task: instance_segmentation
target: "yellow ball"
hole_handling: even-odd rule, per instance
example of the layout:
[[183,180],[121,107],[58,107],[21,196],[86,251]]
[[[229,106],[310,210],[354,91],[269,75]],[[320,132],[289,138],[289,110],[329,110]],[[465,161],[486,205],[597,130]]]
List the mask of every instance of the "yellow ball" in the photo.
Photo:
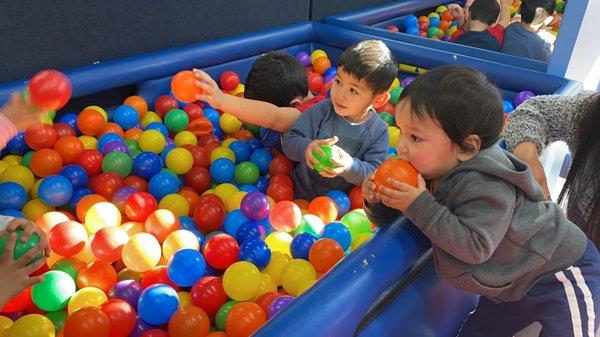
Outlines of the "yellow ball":
[[211,163],[218,159],[222,158],[226,158],[230,160],[235,163],[235,156],[234,152],[230,149],[226,147],[222,146],[215,148],[210,154],[210,159]]
[[4,161],[10,165],[8,166],[17,166],[22,165],[22,157],[18,155],[8,155],[4,157],[3,160]]
[[39,188],[39,187],[43,179],[40,179],[36,180],[32,187],[30,191],[31,199],[34,199],[39,198],[39,192],[38,194]]
[[229,139],[225,139],[221,144],[221,146],[229,148],[230,144],[236,141],[238,139],[232,138],[227,138]]
[[388,126],[389,142],[389,147],[393,147],[395,148],[399,138],[400,134],[400,130],[399,128],[390,126],[389,128]]
[[261,281],[261,274],[258,268],[250,262],[244,261],[240,261],[233,264],[227,268],[223,276],[223,287],[227,295],[234,300],[239,301],[245,301],[253,299],[259,289]]
[[316,269],[307,261],[302,259],[295,259],[291,261],[283,268],[281,276],[281,282],[283,287],[286,292],[293,296],[298,296],[299,291],[317,279]]
[[245,85],[240,83],[235,89],[230,92],[231,95],[235,96],[239,94],[239,93],[243,93],[245,90]]
[[101,107],[96,105],[92,105],[85,108],[84,110],[86,109],[90,109],[98,111],[104,118],[107,123],[108,119],[108,115],[106,111]]
[[97,288],[93,287],[86,287],[78,290],[70,299],[68,305],[68,313],[71,314],[77,310],[84,307],[98,307],[107,301],[108,299],[105,293],[101,290]]
[[253,299],[254,302],[259,296],[260,296],[265,293],[270,292],[277,292],[277,285],[275,280],[270,274],[263,272],[262,272],[260,276],[261,278],[259,287]]
[[448,10],[447,6],[441,5],[437,7],[435,11],[436,13],[441,14]]
[[168,235],[162,245],[162,251],[163,255],[167,260],[176,252],[182,249],[193,249],[198,251],[200,249],[199,244],[198,238],[191,232],[187,230],[176,230]]
[[5,169],[0,178],[0,182],[13,182],[18,184],[22,186],[26,191],[30,191],[35,181],[35,177],[29,168],[20,165],[18,166],[11,166]]
[[316,282],[316,280],[313,281],[308,283],[307,283],[299,289],[297,297],[298,296],[300,296],[312,287]]
[[312,52],[310,56],[311,62],[312,63],[314,63],[315,60],[320,57],[328,57],[326,52],[320,49],[317,49]]
[[200,195],[202,195],[215,194],[215,190],[213,189],[209,189],[207,190]]
[[98,141],[95,137],[85,135],[81,135],[83,136],[78,137],[79,139],[82,143],[85,150],[92,150],[97,149],[97,145]]
[[231,196],[232,197],[234,193],[238,192],[238,188],[234,185],[229,183],[224,183],[219,185],[214,189],[214,190],[213,194],[217,195],[223,202],[225,205]]
[[289,233],[283,232],[276,232],[278,231],[270,233],[265,239],[265,242],[270,249],[272,253],[275,252],[280,252],[286,254],[291,257],[290,246],[293,238]]
[[0,176],[2,176],[3,172],[9,167],[10,167],[9,163],[8,163],[4,161],[0,161]]
[[232,134],[241,129],[242,123],[238,118],[227,113],[225,113],[220,117],[219,124],[221,128],[225,133]]
[[170,211],[176,216],[188,216],[190,209],[189,201],[182,195],[178,194],[168,194],[159,201],[158,208],[161,209],[165,209]]
[[163,150],[166,145],[166,140],[162,133],[156,130],[147,130],[142,132],[138,141],[139,146],[142,151],[152,152],[156,154],[160,154]]
[[152,111],[148,111],[141,120],[140,123],[144,128],[151,123],[155,122],[159,122],[162,123],[162,118],[156,113]]
[[11,325],[10,329],[7,330],[5,336],[8,337],[55,337],[55,328],[52,322],[45,316],[38,314],[29,314],[20,318]]
[[193,164],[193,157],[191,153],[187,149],[183,148],[175,148],[168,152],[166,159],[166,165],[169,169],[177,174],[184,174],[188,172],[192,168]]
[[446,35],[451,36],[456,32],[458,28],[455,26],[453,26],[449,28],[448,29],[446,33]]
[[[53,268],[51,267],[58,261],[64,258],[64,257],[57,254],[53,251],[51,251],[50,254],[47,259],[46,263],[49,268]],[[0,335],[1,337],[1,333]]]
[[195,146],[199,143],[197,138],[192,132],[188,131],[182,131],[178,133],[177,133],[174,138],[174,143],[179,147],[183,146],[184,145],[191,145]]
[[94,234],[99,230],[105,227],[113,227],[121,225],[122,216],[118,208],[113,204],[109,202],[100,202],[91,206],[88,210],[85,215],[85,220],[83,224],[87,231],[90,236]]
[[44,204],[41,199],[31,199],[23,206],[22,211],[25,214],[29,220],[34,221],[44,214],[48,212],[54,211],[54,207]]
[[134,235],[145,231],[144,224],[139,222],[130,221],[120,225],[121,228],[127,233],[130,238]]
[[135,272],[146,272],[157,265],[161,258],[161,247],[157,239],[152,235],[148,233],[139,233],[130,238],[130,240],[123,246],[122,253],[122,259],[126,267]]
[[271,209],[275,206],[276,202],[275,201],[272,197],[268,196],[267,196],[269,204]]
[[191,296],[189,292],[184,291],[180,291],[177,293],[179,300],[179,308],[182,308],[191,304]]
[[243,191],[236,191],[229,197],[225,203],[227,207],[228,212],[230,212],[237,209],[240,209],[242,200],[247,194],[247,192]]
[[390,87],[390,90],[396,88],[400,86],[400,82],[398,78],[395,78],[392,83]]
[[0,316],[0,337],[2,337],[6,336],[6,334],[9,328],[13,325],[13,321],[9,318],[5,316],[1,315]]
[[360,233],[356,238],[351,244],[351,251],[353,251],[359,247],[371,238],[375,234],[369,233]]
[[263,273],[269,274],[274,280],[276,285],[281,285],[281,274],[285,266],[291,261],[291,257],[289,255],[279,252],[272,252],[271,258],[267,266],[263,269]]

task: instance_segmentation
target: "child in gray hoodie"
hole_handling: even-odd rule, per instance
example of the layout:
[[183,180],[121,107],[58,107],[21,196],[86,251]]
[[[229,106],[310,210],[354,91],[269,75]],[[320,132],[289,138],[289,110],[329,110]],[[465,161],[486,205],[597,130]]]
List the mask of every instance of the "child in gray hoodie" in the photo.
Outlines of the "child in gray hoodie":
[[576,225],[568,221],[557,204],[545,200],[541,189],[532,176],[528,166],[496,145],[502,126],[503,113],[500,92],[480,73],[474,70],[453,66],[436,68],[419,77],[404,90],[396,109],[396,121],[402,132],[397,144],[398,157],[410,162],[420,173],[417,187],[389,179],[394,188],[376,187],[371,174],[363,185],[367,215],[379,226],[389,225],[402,213],[431,240],[437,272],[459,290],[481,295],[477,308],[464,323],[459,336],[510,336],[536,321],[542,324],[542,336],[596,336],[600,314],[600,254],[595,246]]

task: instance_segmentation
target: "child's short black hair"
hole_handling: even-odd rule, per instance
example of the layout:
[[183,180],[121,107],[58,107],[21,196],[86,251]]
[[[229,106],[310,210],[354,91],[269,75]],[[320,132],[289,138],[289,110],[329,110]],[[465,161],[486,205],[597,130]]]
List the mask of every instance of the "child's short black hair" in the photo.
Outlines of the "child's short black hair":
[[494,25],[496,22],[500,13],[500,6],[497,0],[475,0],[471,6],[469,10],[470,10],[471,20],[474,20],[482,22],[490,26]]
[[308,95],[308,80],[304,66],[294,57],[286,52],[278,51],[271,51],[260,56],[254,63],[246,79],[244,97],[271,103],[279,107],[286,107],[290,106],[290,101],[297,97],[304,97]]
[[366,40],[355,44],[344,51],[339,59],[338,66],[343,68],[343,70],[360,80],[364,79],[372,91],[377,94],[387,91],[390,87],[397,74],[398,68],[395,58],[387,46],[382,41],[376,40]]
[[464,143],[467,136],[474,134],[479,136],[481,140],[481,149],[488,148],[497,142],[503,125],[503,109],[502,98],[498,89],[480,72],[474,69],[455,66],[444,66],[429,71],[418,77],[402,91],[400,100],[408,99],[413,114],[420,118],[428,116],[438,123],[452,141],[464,150],[473,150],[466,147]]
[[521,18],[522,22],[530,24],[533,22],[536,17],[537,8],[541,8],[548,16],[553,14],[556,4],[556,0],[522,0],[520,10]]

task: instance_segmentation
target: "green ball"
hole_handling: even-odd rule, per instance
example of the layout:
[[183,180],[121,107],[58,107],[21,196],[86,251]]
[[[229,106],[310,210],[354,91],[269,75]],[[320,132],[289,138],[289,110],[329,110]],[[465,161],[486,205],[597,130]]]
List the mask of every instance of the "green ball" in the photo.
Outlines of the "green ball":
[[379,114],[379,115],[382,120],[389,126],[395,126],[395,120],[391,113],[385,111]]
[[427,34],[428,38],[437,37],[441,36],[440,35],[440,29],[437,27],[430,27],[429,29],[428,27]]
[[215,317],[215,321],[217,330],[221,331],[225,331],[225,323],[230,312],[236,304],[240,303],[239,302],[232,300],[231,300],[222,305],[217,312]]
[[62,309],[68,304],[69,300],[76,290],[75,282],[68,273],[56,270],[45,272],[43,280],[39,283],[33,286],[32,291],[32,298],[35,305],[39,308],[46,311],[56,311]]
[[260,138],[260,127],[256,125],[248,123],[243,123],[243,128],[251,132],[256,138]]
[[32,157],[35,152],[36,151],[30,151],[23,155],[22,160],[22,165],[28,168],[30,168],[30,164],[31,160]]
[[130,150],[130,154],[129,155],[131,159],[135,159],[142,151],[138,149],[132,149],[134,150]]
[[76,282],[79,272],[86,266],[82,262],[74,258],[67,257],[57,261],[52,267],[51,270],[61,271],[67,274]]
[[363,214],[359,212],[353,211],[348,213],[342,217],[341,221],[349,230],[351,234],[352,241],[354,241],[360,234],[365,233],[371,233],[371,224],[368,218]]
[[307,217],[306,215],[302,217],[301,223],[293,233],[294,236],[303,233],[309,233],[319,237],[324,225],[322,222],[313,217]]
[[246,161],[238,164],[235,170],[235,181],[241,185],[252,184],[256,183],[260,175],[259,169],[254,163]]
[[61,330],[67,317],[67,312],[62,310],[57,310],[59,311],[55,311],[47,313],[46,316],[53,324],[55,328],[56,333],[57,332]]
[[565,2],[563,1],[557,1],[555,7],[555,11],[558,13],[564,13],[565,7]]
[[390,93],[390,98],[389,103],[395,106],[396,106],[399,100],[401,94],[404,88],[402,87],[397,87],[393,89],[392,90]]
[[319,155],[317,152],[313,151],[312,153],[313,157],[319,162],[315,165],[315,170],[320,173],[321,172],[326,168],[333,168],[335,167],[333,163],[332,164],[330,160],[332,157],[332,150],[331,146],[326,145],[322,145],[320,146],[321,150],[326,154],[323,156]]
[[185,130],[189,124],[189,118],[187,114],[183,110],[179,109],[172,109],[165,115],[164,122],[165,126],[171,131],[177,133]]
[[138,142],[134,140],[128,139],[129,140],[125,140],[125,144],[126,144],[130,152],[134,150],[140,150],[139,144]]
[[103,159],[102,164],[102,168],[103,172],[113,172],[119,174],[122,178],[129,176],[132,170],[132,161],[131,157],[127,154],[123,152],[119,151],[114,151],[107,154]]
[[[16,260],[21,257],[28,251],[39,244],[40,240],[38,234],[32,234],[27,242],[22,242],[23,230],[20,229],[16,231],[17,236],[14,250],[13,251],[13,259]],[[4,234],[0,239],[0,255],[4,250],[8,242],[8,234]],[[41,253],[28,262],[28,265],[38,260],[42,257]]]

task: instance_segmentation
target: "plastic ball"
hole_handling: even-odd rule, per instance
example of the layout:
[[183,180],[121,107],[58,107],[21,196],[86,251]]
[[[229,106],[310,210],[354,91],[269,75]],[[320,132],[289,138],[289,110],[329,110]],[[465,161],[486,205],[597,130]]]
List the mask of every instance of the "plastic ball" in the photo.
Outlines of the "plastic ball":
[[256,266],[249,262],[243,261],[235,263],[228,267],[223,276],[223,286],[228,296],[233,299],[239,301],[244,301],[252,299],[258,290],[260,283],[260,272]]
[[43,110],[53,110],[55,111],[63,107],[71,97],[72,89],[69,79],[61,72],[54,70],[44,70],[34,75],[28,85],[28,91],[30,102]]
[[350,247],[352,240],[351,234],[349,230],[343,223],[339,222],[333,222],[326,225],[320,234],[320,238],[326,238],[334,240],[343,248],[341,249],[345,251]]
[[154,102],[154,110],[157,114],[161,116],[165,116],[167,112],[171,110],[172,109],[178,108],[179,104],[175,98],[171,96],[167,95],[162,95],[157,98]]
[[106,313],[99,309],[100,308],[83,308],[69,315],[65,321],[63,332],[64,337],[88,336],[101,337],[108,337],[111,331],[110,321]]
[[[15,232],[17,233],[15,245],[13,251],[13,260],[17,260],[23,256],[27,252],[38,245],[40,241],[39,236],[35,233],[30,236],[28,241],[23,242],[22,238],[23,234],[23,230],[19,229]],[[3,234],[0,238],[0,251],[4,251],[8,243],[9,239],[7,233],[1,233]],[[38,254],[26,264],[30,264],[40,259],[42,254]]]
[[107,227],[112,227],[117,226],[121,224],[121,214],[117,207],[111,203],[107,202],[98,202],[90,207],[85,214],[84,226],[90,235],[95,233],[102,228]]
[[524,102],[531,98],[535,96],[535,95],[533,92],[529,91],[525,90],[527,91],[522,91],[518,93],[517,94],[514,99],[514,106],[517,107]]
[[271,252],[266,244],[262,240],[256,239],[251,239],[246,241],[240,246],[239,256],[240,260],[249,262],[261,269],[266,267],[270,260],[271,256]]
[[67,306],[69,300],[76,290],[75,283],[73,279],[68,274],[61,271],[50,271],[45,273],[41,282],[34,285],[32,289],[32,299],[36,306],[41,309],[47,311],[54,311],[59,310]]
[[242,212],[248,219],[255,220],[261,219],[265,217],[269,214],[270,206],[266,195],[262,193],[258,192],[251,192],[246,195],[242,200],[241,207]]
[[175,193],[179,190],[180,184],[179,179],[175,175],[165,172],[160,172],[151,178],[148,184],[148,190],[158,201],[164,197],[169,194]]
[[110,323],[110,337],[127,337],[134,330],[136,323],[136,313],[133,306],[124,300],[118,299],[111,299],[100,306],[100,310],[106,314]]
[[123,246],[129,241],[129,237],[126,231],[119,227],[105,227],[96,232],[90,241],[92,253],[101,261],[114,262],[121,259],[121,253]]
[[176,311],[179,305],[179,300],[176,291],[168,285],[160,284],[156,284],[145,289],[141,294],[138,303],[138,309],[140,317],[146,322],[151,324],[158,325],[167,323],[171,317]]
[[169,336],[174,337],[193,337],[206,336],[210,330],[210,319],[206,312],[201,308],[192,305],[180,308],[174,313],[169,322]]
[[108,300],[108,299],[104,292],[98,288],[92,287],[87,287],[78,290],[70,299],[68,305],[68,313],[72,314],[82,308],[87,307],[94,307],[96,308]]
[[175,74],[171,80],[171,90],[174,96],[180,101],[184,103],[189,103],[193,102],[197,100],[196,96],[202,94],[202,89],[195,84],[197,80],[193,72],[188,70],[184,70]]
[[143,152],[136,156],[133,162],[132,169],[135,174],[146,179],[150,179],[161,170],[162,166],[162,162],[160,156],[154,153],[150,152]]
[[204,258],[201,253],[194,249],[183,249],[174,253],[170,258],[167,266],[169,279],[179,286],[186,287],[190,287],[203,276],[204,276],[206,265]]
[[88,238],[88,233],[83,225],[74,221],[65,221],[55,226],[49,231],[48,240],[50,247],[54,252],[62,256],[66,256],[66,257],[75,255],[83,249]]
[[13,182],[18,184],[22,186],[26,191],[30,191],[34,183],[35,178],[32,172],[28,168],[23,166],[18,165],[6,168],[0,176],[0,183],[9,182]]
[[106,120],[102,114],[96,110],[92,109],[85,109],[79,113],[76,124],[81,133],[88,136],[95,136],[99,135],[107,123]]
[[145,231],[155,236],[158,241],[162,243],[169,234],[176,230],[180,229],[179,219],[171,211],[164,209],[158,209],[148,216],[148,217],[145,221]]
[[180,147],[184,145],[189,145],[196,146],[197,144],[197,138],[192,132],[188,131],[181,131],[175,135],[174,140],[175,144]]
[[217,269],[224,270],[238,260],[239,246],[236,240],[231,236],[224,234],[218,234],[206,241],[203,251],[207,264]]
[[117,282],[111,289],[108,296],[112,299],[119,299],[123,300],[127,302],[135,308],[137,308],[138,299],[142,291],[142,287],[139,282],[134,280],[128,279],[121,281]]
[[225,158],[218,158],[211,164],[210,169],[210,173],[213,180],[217,183],[223,183],[231,181],[234,177],[235,171],[235,165],[233,161],[229,159]]
[[108,153],[103,159],[102,164],[102,172],[114,172],[122,177],[126,177],[131,174],[133,165],[130,156],[125,153],[118,151]]
[[294,259],[287,264],[282,270],[281,279],[282,285],[286,292],[293,296],[297,296],[299,290],[306,284],[314,281],[317,277],[315,269],[308,261],[300,259]]
[[312,214],[316,215],[322,219],[324,223],[332,222],[336,220],[338,214],[337,205],[333,200],[328,197],[317,197],[310,203],[308,211]]
[[239,77],[235,72],[231,71],[227,71],[223,73],[222,73],[220,77],[220,81],[219,82],[222,89],[226,91],[231,91],[235,89],[240,83],[240,81]]
[[314,234],[308,233],[300,233],[293,238],[290,248],[293,258],[298,258],[308,260],[310,250],[312,246],[318,239]]
[[254,163],[250,162],[242,162],[236,167],[234,175],[237,182],[242,185],[247,184],[254,184],[257,180],[260,174],[258,167]]
[[272,254],[275,252],[280,252],[291,256],[290,247],[293,238],[290,234],[283,232],[272,232],[265,238],[265,242],[271,250]]
[[122,140],[119,140],[115,141],[111,141],[105,144],[102,149],[102,154],[105,156],[112,152],[118,151],[123,153],[125,154],[129,154],[129,148],[126,143]]
[[95,176],[100,174],[102,167],[102,163],[103,157],[101,153],[94,149],[84,150],[84,151],[75,163],[85,169],[89,177]]
[[63,166],[63,162],[62,158],[59,153],[51,149],[42,149],[35,152],[31,158],[30,166],[32,171],[36,176],[41,177],[46,177],[52,175],[58,174]]
[[134,127],[138,123],[139,119],[139,114],[137,110],[133,107],[128,105],[121,105],[114,110],[113,117],[114,122],[124,129],[128,129]]
[[376,186],[384,186],[388,188],[395,188],[388,181],[389,178],[394,179],[400,182],[403,182],[416,187],[417,185],[418,173],[414,167],[408,162],[401,159],[388,159],[376,170],[374,177],[374,182]]
[[54,263],[50,268],[54,271],[60,271],[65,273],[75,282],[77,278],[78,273],[85,267],[84,263],[74,258],[66,257],[67,258],[62,258]]
[[245,142],[240,140],[236,140],[231,143],[228,147],[233,151],[235,156],[236,162],[238,164],[245,161],[249,160],[251,153],[251,151],[249,145]]
[[52,206],[61,206],[67,204],[71,198],[73,193],[73,188],[70,181],[66,178],[61,175],[53,175],[47,177],[43,179],[38,189],[38,194],[40,199],[46,204]]
[[66,178],[71,184],[73,190],[83,188],[87,185],[88,179],[88,174],[81,166],[72,164],[74,165],[68,165],[62,168],[60,172],[60,175]]
[[275,299],[272,303],[269,309],[268,314],[268,318],[270,319],[294,301],[295,297],[288,295],[284,295]]
[[188,249],[199,250],[200,246],[197,237],[190,231],[181,229],[183,230],[177,230],[173,232],[167,236],[162,245],[162,251],[164,256],[167,260],[176,252],[183,249]]
[[130,238],[128,242],[122,247],[122,258],[125,265],[128,268],[136,272],[146,272],[157,265],[161,257],[161,248],[157,239],[149,233],[139,233]]
[[250,302],[244,302],[235,305],[228,316],[225,324],[227,336],[234,337],[238,337],[249,336],[258,329],[266,322],[267,316],[263,309],[257,304]]
[[38,314],[31,314],[20,317],[12,324],[4,336],[9,337],[51,337],[55,336],[55,328],[51,321],[45,316]]
[[341,222],[347,227],[351,234],[352,239],[353,243],[361,233],[371,233],[371,224],[368,218],[362,213],[355,211],[353,211],[348,213],[342,217]]
[[188,172],[192,168],[193,164],[193,157],[191,153],[187,150],[183,148],[175,148],[167,154],[166,162],[166,166],[171,170],[177,174],[184,174]]
[[236,132],[242,127],[242,123],[240,120],[233,116],[227,113],[225,113],[220,117],[219,124],[219,125],[223,131],[229,134],[232,134]]
[[290,201],[278,201],[275,205],[271,210],[269,214],[269,221],[271,225],[275,230],[285,232],[291,232],[295,230],[301,224],[302,220],[302,214],[300,209],[297,205]]
[[184,130],[188,127],[189,123],[189,118],[187,114],[183,110],[179,109],[172,109],[166,114],[164,119],[164,123],[168,130],[176,133]]
[[149,215],[153,213],[158,208],[157,203],[155,199],[151,194],[144,192],[135,192],[128,197],[125,201],[125,205],[124,209],[126,216],[130,219],[134,221],[145,221]]
[[222,204],[215,202],[209,201],[204,202],[199,202],[194,214],[194,219],[198,228],[204,232],[208,233],[212,231],[218,230],[222,227],[225,216],[225,209]]
[[142,97],[138,96],[130,96],[124,100],[123,104],[133,107],[137,112],[140,117],[144,116],[148,111],[148,105],[147,103]]
[[263,149],[259,149],[255,151],[254,151],[250,157],[250,161],[254,163],[258,167],[261,174],[261,175],[266,174],[269,170],[269,166],[272,159],[273,161],[273,155],[267,150]]
[[25,204],[21,210],[27,217],[30,220],[34,221],[46,213],[54,211],[54,207],[47,205],[40,199],[32,199]]
[[326,57],[321,56],[313,60],[312,65],[313,63],[313,68],[315,72],[322,75],[325,71],[331,67],[331,63],[329,59],[325,56]]
[[318,272],[323,273],[328,271],[338,262],[344,257],[344,251],[340,245],[334,240],[326,238],[323,238],[314,243],[310,249],[309,255],[309,259],[308,259]]
[[11,209],[20,209],[24,206],[27,201],[27,194],[25,188],[17,183],[13,182],[2,182],[0,185],[0,210]]
[[110,263],[102,261],[96,261],[91,263],[90,263],[78,273],[77,280],[77,284],[78,288],[93,287],[100,289],[105,293],[107,293],[117,281],[117,276],[116,272]]
[[138,142],[141,150],[144,151],[151,152],[157,154],[161,153],[166,145],[166,140],[162,133],[156,130],[145,130],[140,136]]

